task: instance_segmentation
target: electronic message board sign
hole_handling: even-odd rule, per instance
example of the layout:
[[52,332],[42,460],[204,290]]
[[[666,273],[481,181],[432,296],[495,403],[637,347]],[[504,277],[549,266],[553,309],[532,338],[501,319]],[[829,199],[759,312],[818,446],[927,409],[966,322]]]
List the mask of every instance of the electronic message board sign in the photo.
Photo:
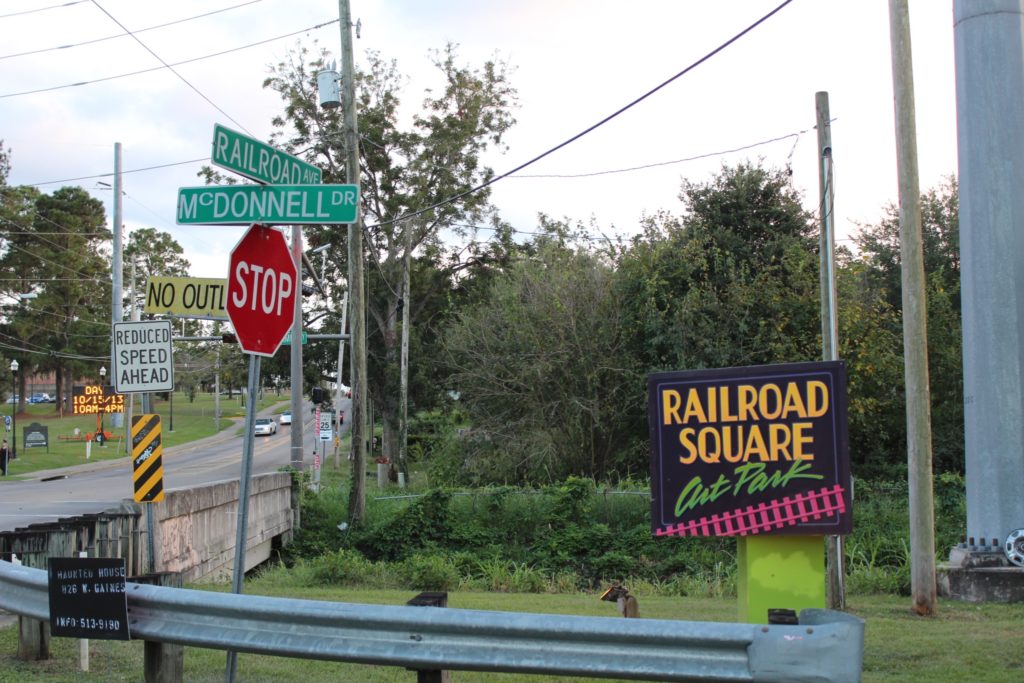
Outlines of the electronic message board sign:
[[77,385],[72,387],[72,415],[90,415],[118,413],[124,412],[125,408],[123,394],[116,393],[111,385]]
[[743,536],[757,534],[833,535],[849,533],[852,528],[851,485],[848,450],[845,364],[840,361],[650,374],[648,380],[652,489],[652,532],[657,536]]

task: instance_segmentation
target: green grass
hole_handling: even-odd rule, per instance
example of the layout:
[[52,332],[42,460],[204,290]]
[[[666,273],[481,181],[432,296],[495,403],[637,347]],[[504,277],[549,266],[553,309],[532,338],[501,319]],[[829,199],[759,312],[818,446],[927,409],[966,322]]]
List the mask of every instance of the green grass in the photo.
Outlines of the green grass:
[[[81,434],[98,430],[96,416],[61,416],[52,404],[26,405],[26,411],[17,415],[17,429],[20,436],[24,427],[36,422],[47,428],[49,444],[48,448],[23,449],[19,435],[18,457],[9,463],[9,478],[34,472],[86,463],[86,445],[84,441],[61,440],[61,436],[73,436],[77,428]],[[184,392],[175,392],[172,411],[171,401],[155,398],[152,409],[161,416],[162,438],[165,449],[214,435],[220,430],[232,427],[237,421],[231,418],[242,418],[246,412],[237,394],[231,399],[221,395],[220,403],[221,419],[219,425],[215,424],[215,403],[213,394],[199,393],[192,402]],[[125,427],[112,427],[111,416],[103,416],[104,430],[112,435],[105,446],[91,445],[89,461],[102,461],[125,457]],[[288,394],[277,395],[266,391],[257,406],[262,409],[281,403],[279,412],[287,408]],[[136,414],[141,414],[141,398],[135,401]]]
[[[944,682],[1007,682],[1024,680],[1024,654],[1018,646],[1024,629],[1024,605],[980,605],[941,601],[937,618],[923,618],[912,615],[909,598],[886,596],[850,596],[849,611],[867,621],[863,680],[867,682],[915,681]],[[0,629],[0,682],[41,681],[141,681],[143,648],[140,642],[91,641],[91,670],[88,674],[78,671],[78,640],[63,638],[52,639],[53,659],[43,662],[21,662],[16,659],[17,628]],[[327,680],[386,682],[413,681],[413,674],[401,668],[356,665],[239,654],[237,679],[245,681],[288,681],[303,682]],[[460,592],[449,593],[449,607],[458,608],[617,617],[613,605],[599,600],[593,593],[549,594],[525,594]],[[695,621],[734,621],[737,609],[735,599],[644,596],[640,598],[641,617]],[[414,594],[409,591],[358,590],[278,586],[259,579],[247,583],[246,593],[368,604],[402,604]],[[191,648],[185,654],[185,681],[223,681],[226,656],[222,651]],[[453,677],[461,681],[565,681],[565,677],[457,672]],[[213,590],[228,590],[225,585]]]

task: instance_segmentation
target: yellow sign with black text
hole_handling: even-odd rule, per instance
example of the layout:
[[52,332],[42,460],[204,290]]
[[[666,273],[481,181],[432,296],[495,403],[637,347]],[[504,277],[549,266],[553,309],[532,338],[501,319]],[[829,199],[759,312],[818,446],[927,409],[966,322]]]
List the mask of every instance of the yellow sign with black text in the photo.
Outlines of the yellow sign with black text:
[[134,500],[139,503],[158,502],[164,500],[161,426],[159,414],[145,414],[132,417],[131,434]]
[[227,278],[195,278],[150,276],[147,281],[144,313],[167,314],[184,317],[219,320],[228,318],[225,310]]

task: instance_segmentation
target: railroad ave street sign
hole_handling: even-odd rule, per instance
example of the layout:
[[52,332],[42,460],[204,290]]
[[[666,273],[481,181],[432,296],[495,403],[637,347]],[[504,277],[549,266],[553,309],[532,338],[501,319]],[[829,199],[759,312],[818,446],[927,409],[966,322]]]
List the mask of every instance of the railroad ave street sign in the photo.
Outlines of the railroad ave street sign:
[[276,229],[254,224],[232,250],[229,264],[227,313],[234,327],[240,345],[244,351],[264,356],[273,356],[293,322],[297,295],[297,270],[282,233]]
[[235,172],[258,182],[269,184],[318,184],[322,182],[322,171],[315,166],[266,144],[215,123],[211,159],[214,164]]
[[173,391],[173,365],[171,323],[166,320],[153,321],[122,322],[113,324],[114,344],[113,371],[114,385],[117,393],[136,393]]
[[268,225],[321,224],[343,224],[356,222],[358,202],[358,184],[334,184],[330,185],[239,185],[178,188],[177,224],[242,225],[257,223]]
[[184,317],[217,320],[227,320],[225,307],[227,280],[223,278],[195,278],[150,276],[147,281],[144,313],[177,315]]

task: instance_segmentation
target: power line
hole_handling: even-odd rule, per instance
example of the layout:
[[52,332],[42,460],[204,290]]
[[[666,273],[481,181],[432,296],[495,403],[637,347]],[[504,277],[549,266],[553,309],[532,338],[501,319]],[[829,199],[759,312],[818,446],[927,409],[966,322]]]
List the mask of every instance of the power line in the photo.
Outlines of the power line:
[[92,0],[93,4],[105,14],[137,42],[141,46],[191,89],[212,106],[236,125],[251,135],[252,133],[244,126],[231,116],[177,71],[133,33],[128,30],[124,25],[99,4],[97,0]]
[[[122,171],[122,175],[160,169],[183,165],[209,161],[211,157],[204,157],[185,161],[169,163]],[[25,183],[25,185],[36,187],[48,185],[111,177],[115,174],[112,171],[107,173],[50,181],[35,183]]]
[[418,216],[473,194],[489,186],[522,170],[581,138],[612,120],[699,66],[731,45],[776,14],[793,1],[785,0],[782,3],[749,26],[668,79],[586,129],[524,163],[481,184],[422,209],[367,227],[380,227]]
[[245,45],[169,64],[164,63],[164,66],[155,67],[101,78],[26,91],[10,93],[0,95],[0,99],[45,92],[108,81],[152,72],[167,68],[174,71],[172,67],[188,64],[216,57],[254,47],[318,29],[339,22],[338,18],[326,22],[292,32]]
[[652,163],[638,166],[616,169],[574,174],[526,174],[514,176],[514,178],[544,178],[549,179],[566,178],[581,178],[630,172],[671,165],[715,157],[747,150],[788,139],[792,137],[796,138],[812,129],[806,129],[796,132],[729,149],[697,155],[675,160]]
[[55,5],[17,12],[1,15],[0,14],[0,19],[31,14],[52,9],[56,9],[73,6],[73,5],[80,4],[88,0],[75,0],[73,1],[64,3],[59,5]]
[[[125,37],[127,33],[123,33],[84,41],[77,43],[57,46],[0,56],[0,60],[6,59],[83,46]],[[262,0],[249,0],[248,2],[217,10],[136,30],[136,34],[167,27],[239,8],[256,3]],[[87,0],[79,0],[80,3]]]

